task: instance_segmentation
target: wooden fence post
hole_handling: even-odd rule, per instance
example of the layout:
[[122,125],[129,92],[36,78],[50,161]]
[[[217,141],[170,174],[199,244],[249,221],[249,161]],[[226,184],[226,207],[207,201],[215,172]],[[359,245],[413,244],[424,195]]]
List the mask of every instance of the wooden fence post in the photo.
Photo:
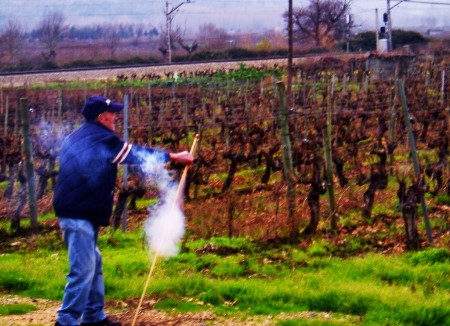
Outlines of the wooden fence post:
[[[422,179],[418,157],[416,149],[414,137],[409,116],[406,97],[405,93],[403,80],[399,79],[397,81],[397,85],[402,105],[404,120],[408,135],[408,140],[411,154],[413,161],[415,173],[418,181]],[[430,244],[433,242],[431,228],[428,216],[428,212],[426,204],[424,194],[420,194],[421,202],[426,228],[428,241]]]
[[22,113],[22,117],[23,121],[22,125],[24,141],[24,146],[25,162],[28,188],[29,202],[30,226],[33,231],[37,231],[38,227],[38,220],[36,192],[34,173],[34,168],[32,156],[32,147],[30,131],[28,101],[22,97],[20,100],[20,106]]

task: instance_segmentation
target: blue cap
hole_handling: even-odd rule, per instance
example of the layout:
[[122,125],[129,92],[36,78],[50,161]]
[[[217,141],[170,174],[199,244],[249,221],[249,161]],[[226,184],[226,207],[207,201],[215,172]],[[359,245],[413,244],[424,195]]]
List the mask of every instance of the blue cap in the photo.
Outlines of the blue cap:
[[98,115],[106,111],[111,112],[117,112],[121,111],[124,107],[122,103],[112,102],[111,100],[101,96],[90,96],[87,100],[82,110],[82,114],[84,115],[86,119],[90,120],[97,119]]

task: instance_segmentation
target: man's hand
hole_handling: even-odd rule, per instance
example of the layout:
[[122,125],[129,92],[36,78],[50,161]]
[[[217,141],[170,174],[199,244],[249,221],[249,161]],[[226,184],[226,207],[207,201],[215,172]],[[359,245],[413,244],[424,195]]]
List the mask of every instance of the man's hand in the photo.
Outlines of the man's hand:
[[194,157],[187,151],[182,151],[184,152],[175,153],[171,153],[169,154],[171,162],[182,163],[187,165],[191,165],[193,163],[194,159]]

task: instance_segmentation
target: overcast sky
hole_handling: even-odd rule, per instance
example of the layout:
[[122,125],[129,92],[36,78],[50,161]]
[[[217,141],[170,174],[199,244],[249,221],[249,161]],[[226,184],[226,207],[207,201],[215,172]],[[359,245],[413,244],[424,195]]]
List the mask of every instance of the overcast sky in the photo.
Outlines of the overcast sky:
[[[34,28],[39,20],[46,14],[56,11],[61,11],[65,15],[67,23],[73,25],[82,25],[109,22],[113,23],[118,22],[144,23],[159,28],[165,23],[164,10],[166,6],[166,0],[62,0],[58,2],[54,0],[0,0],[0,27],[4,26],[9,17],[15,19],[28,29]],[[219,27],[229,30],[233,29],[239,31],[261,31],[277,28],[281,29],[284,25],[282,14],[288,9],[288,0],[192,0],[187,4],[187,0],[181,1],[169,0],[169,11],[178,5],[182,4],[173,16],[173,26],[179,26],[188,32],[196,32],[200,24],[212,23]],[[392,14],[393,28],[434,27],[450,26],[450,0],[408,0],[404,2],[391,0]],[[387,7],[386,0],[352,0],[352,12],[354,21],[363,30],[370,30],[374,29],[376,21],[375,9],[378,8],[378,24],[383,25],[382,16]],[[306,6],[310,0],[293,0],[294,7]]]

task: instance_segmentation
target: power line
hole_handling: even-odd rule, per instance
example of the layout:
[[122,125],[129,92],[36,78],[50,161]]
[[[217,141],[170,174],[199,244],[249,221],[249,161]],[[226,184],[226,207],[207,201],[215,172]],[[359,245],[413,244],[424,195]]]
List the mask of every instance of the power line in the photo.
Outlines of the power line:
[[450,3],[435,2],[421,1],[417,1],[405,0],[408,2],[406,3],[411,3],[426,4],[439,5],[443,5],[450,6]]

